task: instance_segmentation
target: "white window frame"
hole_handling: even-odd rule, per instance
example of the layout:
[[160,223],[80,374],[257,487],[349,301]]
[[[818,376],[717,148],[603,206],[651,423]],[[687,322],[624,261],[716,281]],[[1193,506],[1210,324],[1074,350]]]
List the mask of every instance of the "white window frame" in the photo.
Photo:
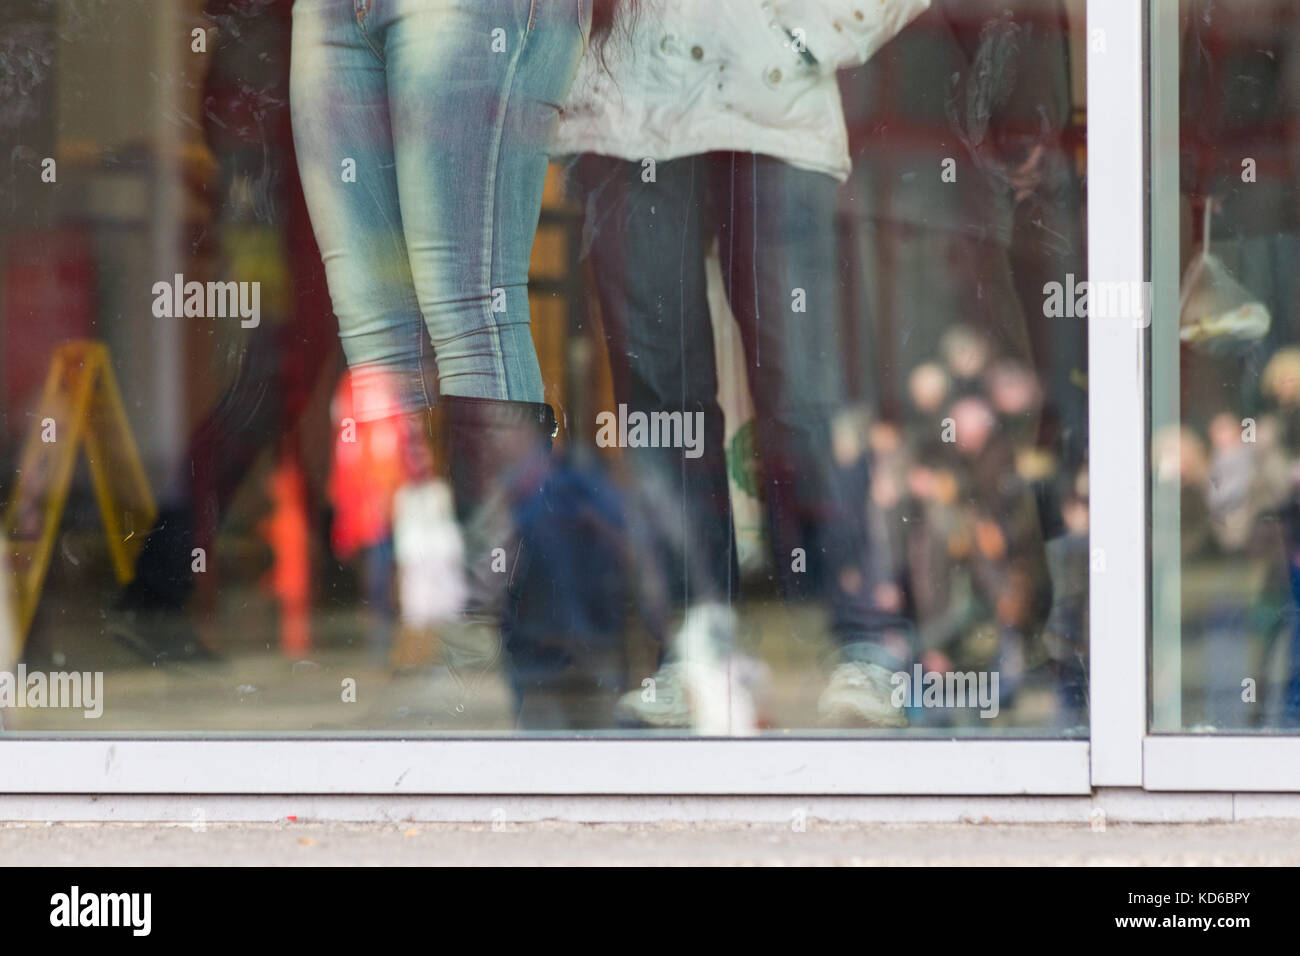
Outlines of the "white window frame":
[[899,794],[964,795],[1089,794],[1087,742],[1051,740],[791,740],[429,739],[103,739],[33,739],[0,741],[0,793],[64,794],[83,793],[309,794],[714,795],[876,795]]
[[[1142,785],[1142,741],[1146,728],[1147,545],[1145,328],[1132,318],[1089,317],[1089,487],[1092,566],[1089,583],[1090,728],[1092,784],[1098,787],[1137,787]],[[1145,47],[1144,4],[1135,0],[1089,0],[1087,9],[1088,199],[1089,282],[1141,282],[1146,278]]]
[[[1096,788],[1143,788],[1155,790],[1300,790],[1300,738],[1208,738],[1147,735],[1148,531],[1146,331],[1134,323],[1093,317],[1089,321],[1090,488],[1094,569],[1090,584],[1091,735],[1089,739],[837,739],[825,737],[740,739],[499,738],[437,739],[270,737],[188,739],[180,735],[104,735],[74,740],[16,733],[0,739],[0,794],[643,795],[1088,795]],[[1139,282],[1147,276],[1148,224],[1147,191],[1146,4],[1132,0],[1087,0],[1089,272],[1092,279]],[[1152,126],[1158,161],[1167,165],[1168,128]],[[1157,25],[1165,19],[1178,0],[1151,0]],[[1157,88],[1153,109],[1163,105]]]

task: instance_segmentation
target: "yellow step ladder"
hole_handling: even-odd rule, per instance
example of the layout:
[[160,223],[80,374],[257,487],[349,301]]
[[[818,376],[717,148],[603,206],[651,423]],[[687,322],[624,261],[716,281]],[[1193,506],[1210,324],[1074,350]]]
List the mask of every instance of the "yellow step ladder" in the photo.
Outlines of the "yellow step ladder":
[[17,653],[21,651],[37,607],[72,480],[78,450],[84,446],[114,571],[120,585],[133,578],[136,560],[158,512],[126,415],[106,345],[82,339],[56,349],[32,426],[25,441],[12,497],[5,511],[3,525],[13,583]]

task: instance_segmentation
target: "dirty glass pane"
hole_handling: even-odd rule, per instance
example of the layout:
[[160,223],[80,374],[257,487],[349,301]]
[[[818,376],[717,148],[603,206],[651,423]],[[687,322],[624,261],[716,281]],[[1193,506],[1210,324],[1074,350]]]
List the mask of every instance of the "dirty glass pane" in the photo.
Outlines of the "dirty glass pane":
[[1293,731],[1300,726],[1300,621],[1300,521],[1296,493],[1300,407],[1300,292],[1295,284],[1300,238],[1300,7],[1287,0],[1186,0],[1157,41],[1169,52],[1161,77],[1179,117],[1178,189],[1160,203],[1155,255],[1179,262],[1177,295],[1158,314],[1153,363],[1154,621],[1152,718],[1154,730],[1204,732]]
[[1086,731],[1088,539],[1083,0],[229,0],[4,0],[0,15],[0,497],[4,501],[0,713],[5,731],[250,733],[1083,735]]

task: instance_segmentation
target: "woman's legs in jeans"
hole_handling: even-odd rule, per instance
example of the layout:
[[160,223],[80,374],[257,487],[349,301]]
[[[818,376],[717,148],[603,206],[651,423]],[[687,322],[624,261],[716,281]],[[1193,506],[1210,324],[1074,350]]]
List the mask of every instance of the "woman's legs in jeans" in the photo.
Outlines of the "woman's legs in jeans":
[[387,70],[356,21],[353,0],[296,0],[294,8],[291,77],[291,107],[297,158],[312,225],[324,262],[333,308],[339,320],[341,341],[353,375],[356,415],[362,422],[431,405],[436,393],[436,368],[418,302],[403,230],[390,114]]
[[399,0],[392,7],[400,13],[386,21],[385,43],[403,225],[420,304],[434,344],[442,395],[542,403],[543,385],[529,325],[528,280],[529,259],[539,219],[552,133],[584,49],[579,0]]
[[550,135],[578,63],[590,22],[590,0],[299,0],[295,6],[291,91],[295,136],[305,190],[354,382],[354,405],[361,420],[398,414],[422,428],[435,374],[445,401],[453,492],[466,540],[467,605],[456,625],[443,634],[443,659],[462,689],[456,713],[501,653],[500,622],[511,582],[524,565],[521,544],[509,518],[509,485],[548,449],[554,420],[546,405],[528,320],[527,265],[540,211]]
[[[544,393],[529,326],[527,266],[540,211],[549,137],[581,56],[588,0],[296,0],[291,88],[295,139],[308,204],[322,254],[348,362],[363,384],[369,371],[386,380],[400,412],[414,411],[432,404],[434,378],[441,394],[540,403]],[[388,402],[360,394],[359,419],[392,413]]]

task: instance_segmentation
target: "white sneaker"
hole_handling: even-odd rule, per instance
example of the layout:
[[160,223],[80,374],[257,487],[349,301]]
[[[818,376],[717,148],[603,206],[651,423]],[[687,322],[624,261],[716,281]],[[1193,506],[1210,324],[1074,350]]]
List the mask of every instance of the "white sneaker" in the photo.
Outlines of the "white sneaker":
[[674,643],[679,659],[684,662],[685,689],[693,728],[698,734],[709,736],[748,736],[756,733],[758,722],[752,692],[745,679],[751,669],[741,664],[742,655],[734,651],[736,626],[735,614],[730,606],[710,603],[690,607]]
[[735,615],[729,606],[708,603],[690,608],[673,642],[673,657],[642,688],[622,695],[615,712],[620,719],[656,727],[682,727],[707,736],[750,736],[758,731],[758,719],[753,690],[761,678],[762,664],[734,651]]
[[879,664],[860,662],[849,662],[839,665],[834,671],[826,688],[819,699],[818,710],[823,723],[838,726],[900,728],[909,725],[904,710],[892,702],[891,672]]
[[622,723],[643,725],[658,728],[686,728],[691,726],[690,711],[687,701],[683,670],[683,665],[677,662],[666,662],[652,677],[642,682],[642,687],[623,694],[616,705],[615,716]]

